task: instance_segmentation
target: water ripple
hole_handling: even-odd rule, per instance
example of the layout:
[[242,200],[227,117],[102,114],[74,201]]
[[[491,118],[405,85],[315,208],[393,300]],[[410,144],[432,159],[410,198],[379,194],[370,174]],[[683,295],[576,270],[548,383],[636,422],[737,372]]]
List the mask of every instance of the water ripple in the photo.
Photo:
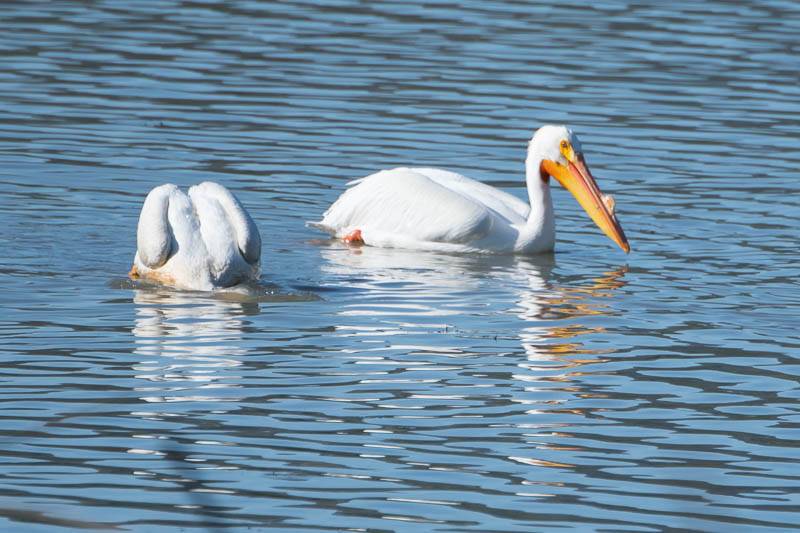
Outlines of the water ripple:
[[[745,530],[792,531],[797,528],[798,375],[797,228],[799,210],[796,41],[798,12],[794,2],[777,0],[750,5],[721,1],[651,5],[611,1],[595,5],[514,3],[290,2],[4,5],[0,86],[7,105],[0,111],[0,241],[2,442],[0,528],[11,531],[202,529],[425,531]],[[555,255],[532,258],[458,256],[344,247],[307,228],[352,180],[380,168],[409,164],[448,167],[523,196],[524,143],[539,123],[568,122],[579,135],[602,189],[613,192],[634,252],[624,257],[612,249],[565,190],[553,189],[560,232]],[[184,184],[220,180],[242,199],[264,235],[263,276],[254,286],[215,295],[165,290],[124,279],[134,254],[136,218],[147,190],[166,181]]]

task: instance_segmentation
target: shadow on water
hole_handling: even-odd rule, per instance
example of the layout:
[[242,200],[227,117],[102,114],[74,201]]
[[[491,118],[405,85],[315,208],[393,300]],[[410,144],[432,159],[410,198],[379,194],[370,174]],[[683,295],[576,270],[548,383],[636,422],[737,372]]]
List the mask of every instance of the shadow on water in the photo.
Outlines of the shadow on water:
[[63,511],[54,509],[52,512],[28,509],[12,508],[0,508],[0,514],[12,521],[27,524],[53,525],[62,528],[68,528],[80,531],[127,531],[127,528],[108,523],[87,521],[69,518],[63,516]]

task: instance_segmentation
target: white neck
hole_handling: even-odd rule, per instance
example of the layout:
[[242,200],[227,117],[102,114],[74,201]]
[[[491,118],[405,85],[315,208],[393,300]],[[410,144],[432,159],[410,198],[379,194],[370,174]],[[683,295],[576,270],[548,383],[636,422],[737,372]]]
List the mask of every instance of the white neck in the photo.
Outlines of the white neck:
[[520,233],[517,247],[531,252],[552,250],[555,240],[555,226],[552,201],[549,184],[542,179],[540,173],[541,157],[529,152],[526,161],[526,179],[530,205],[531,209],[525,227]]

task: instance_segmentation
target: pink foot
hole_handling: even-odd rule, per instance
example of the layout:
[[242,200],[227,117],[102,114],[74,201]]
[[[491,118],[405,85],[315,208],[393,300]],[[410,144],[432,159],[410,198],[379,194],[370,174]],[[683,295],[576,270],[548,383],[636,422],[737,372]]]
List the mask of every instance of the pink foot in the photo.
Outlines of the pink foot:
[[365,244],[361,234],[361,230],[357,229],[352,231],[342,238],[342,243],[352,246],[359,246]]

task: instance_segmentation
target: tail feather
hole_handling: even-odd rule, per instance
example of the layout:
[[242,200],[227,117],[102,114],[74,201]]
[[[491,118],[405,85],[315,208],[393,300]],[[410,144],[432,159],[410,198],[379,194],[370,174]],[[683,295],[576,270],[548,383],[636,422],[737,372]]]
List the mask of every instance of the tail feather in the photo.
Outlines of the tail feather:
[[323,231],[333,236],[337,235],[336,234],[336,229],[326,224],[322,221],[317,222],[311,221],[307,221],[305,226],[313,227]]

